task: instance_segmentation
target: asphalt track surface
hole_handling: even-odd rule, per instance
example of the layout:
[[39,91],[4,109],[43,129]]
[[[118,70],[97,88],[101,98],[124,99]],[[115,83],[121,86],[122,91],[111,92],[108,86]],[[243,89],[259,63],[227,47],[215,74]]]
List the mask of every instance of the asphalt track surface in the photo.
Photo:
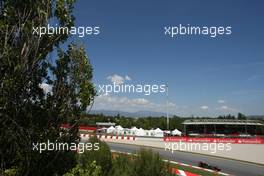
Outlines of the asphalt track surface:
[[[158,152],[161,156],[163,158],[168,160],[173,161],[179,162],[192,165],[197,166],[200,161],[202,161],[220,168],[222,172],[233,175],[240,176],[264,176],[264,166],[245,162],[234,160],[204,155],[185,152],[178,151],[174,151],[173,153],[170,151],[166,151],[163,149],[156,148],[152,148],[152,150]],[[141,148],[140,146],[132,145],[122,144],[107,142],[110,147],[111,150],[115,150],[120,152],[135,153]],[[263,153],[259,154],[264,157]],[[146,148],[150,148],[152,147],[148,147]]]

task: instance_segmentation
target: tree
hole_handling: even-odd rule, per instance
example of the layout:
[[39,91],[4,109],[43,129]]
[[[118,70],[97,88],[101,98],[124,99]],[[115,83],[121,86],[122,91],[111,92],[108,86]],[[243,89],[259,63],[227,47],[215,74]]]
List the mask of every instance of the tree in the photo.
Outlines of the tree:
[[246,119],[246,116],[244,114],[240,113],[238,113],[237,118],[237,119],[244,120]]
[[83,168],[79,165],[78,165],[69,172],[63,175],[64,176],[101,176],[102,174],[101,167],[96,165],[96,162],[95,161],[93,162],[89,165],[90,166],[84,169],[85,168]]
[[131,156],[128,156],[124,154],[117,154],[117,155],[113,161],[113,165],[110,171],[109,175],[114,176],[131,176],[135,175],[134,170],[135,164],[132,159]]
[[[47,140],[67,143],[78,142],[77,127],[81,112],[86,110],[86,107],[90,105],[95,94],[94,86],[91,82],[92,74],[92,68],[85,53],[84,48],[71,44],[68,47],[68,51],[64,51],[59,47],[66,41],[69,36],[65,33],[45,34],[41,36],[33,33],[33,29],[46,26],[51,23],[57,22],[58,26],[70,29],[74,24],[74,16],[72,15],[74,0],[0,0],[0,98],[0,156],[1,162],[0,175],[6,171],[14,168],[19,175],[61,175],[76,165],[76,153],[72,151],[46,151],[42,153],[32,150],[32,143],[46,142]],[[69,121],[73,124],[73,128],[68,131],[61,131],[60,124],[65,121]],[[45,92],[43,89],[43,84],[52,88],[52,92]],[[57,53],[59,58],[51,58],[56,63],[50,61],[50,56]]]
[[135,171],[135,175],[146,176],[150,175],[155,176],[167,175],[166,174],[165,165],[158,153],[156,153],[151,150],[141,149],[136,158],[134,162],[136,163],[134,170]]
[[99,149],[100,150],[92,150],[90,151],[88,150],[81,154],[80,153],[79,160],[80,166],[85,169],[85,168],[89,167],[89,166],[92,162],[96,161],[96,165],[97,163],[100,167],[101,166],[103,176],[107,176],[112,166],[112,155],[109,147],[105,142],[101,141],[95,137],[91,137],[89,140],[89,144],[90,143],[94,146],[95,143],[98,143]]

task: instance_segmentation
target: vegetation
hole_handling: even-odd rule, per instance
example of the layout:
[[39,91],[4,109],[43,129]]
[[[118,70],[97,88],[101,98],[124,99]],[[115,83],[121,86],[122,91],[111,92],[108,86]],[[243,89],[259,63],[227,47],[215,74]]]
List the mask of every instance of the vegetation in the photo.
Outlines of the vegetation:
[[[0,7],[0,106],[0,158],[1,162],[0,175],[4,175],[5,173],[25,176],[30,175],[62,175],[72,168],[76,166],[76,153],[71,151],[46,151],[42,153],[32,149],[32,143],[53,142],[74,143],[78,142],[79,137],[77,136],[78,130],[77,126],[80,115],[91,103],[95,94],[95,90],[91,81],[92,77],[92,68],[82,46],[78,46],[72,43],[65,47],[66,42],[69,36],[65,33],[51,35],[45,34],[40,36],[33,33],[33,28],[43,27],[55,22],[60,26],[66,28],[71,28],[74,24],[74,17],[72,14],[74,6],[74,0],[0,0]],[[73,124],[73,128],[67,132],[60,130],[60,124],[66,122]]]
[[[82,114],[79,123],[85,125],[96,125],[96,122],[113,122],[124,127],[129,128],[133,126],[135,126],[138,128],[149,129],[153,128],[157,128],[166,129],[166,117],[144,117],[138,118],[119,116],[120,115],[114,116],[108,116],[101,114]],[[182,123],[186,118],[182,118],[175,116],[171,118],[170,119],[170,129],[181,129],[183,128]]]
[[159,154],[152,151],[153,150],[147,149],[142,149],[136,154],[138,155],[133,155],[119,154],[114,158],[113,162],[113,166],[109,174],[109,176],[165,176],[174,175],[170,173],[169,164],[162,161],[162,160]]
[[[167,129],[166,121],[166,117],[142,117],[138,118],[132,117],[126,117],[118,115],[114,116],[109,116],[101,114],[81,114],[80,124],[87,125],[96,125],[96,122],[113,122],[126,128],[129,128],[134,126],[138,128],[148,129],[155,128],[160,128],[164,130]],[[178,129],[182,131],[183,130],[183,126],[182,124],[184,120],[198,118],[196,119],[211,118],[209,117],[182,117],[174,116],[170,118],[170,130]],[[237,116],[231,115],[225,115],[219,116],[216,118],[221,119],[240,119],[238,120],[249,119],[244,114],[240,113],[239,112]],[[261,120],[264,122],[262,118],[257,118],[257,120]],[[254,118],[249,118],[252,119],[256,119]]]
[[89,165],[95,161],[96,161],[97,164],[101,166],[102,174],[104,176],[108,175],[109,172],[112,166],[112,157],[111,152],[109,147],[105,142],[101,141],[95,137],[91,137],[88,142],[93,144],[94,146],[94,143],[99,143],[99,150],[89,150],[91,151],[86,150],[83,154],[80,154],[79,159],[80,166],[83,168],[89,168]]
[[140,176],[149,176],[147,175],[156,176],[164,176],[168,174],[168,170],[170,170],[166,166],[165,161],[164,163],[158,153],[155,153],[151,150],[141,149],[140,151],[134,160],[134,161],[136,164],[134,166],[135,175]]
[[128,156],[123,154],[120,154],[116,156],[113,161],[113,165],[109,175],[114,176],[132,176],[134,174],[133,167],[134,163],[132,159]]
[[[181,165],[168,162],[161,162],[159,159],[158,162],[154,159],[157,162],[152,162],[151,159],[153,159],[153,155],[156,155],[156,158],[159,158],[158,154],[154,153],[150,150],[142,150],[138,153],[143,153],[144,156],[140,155],[137,156],[124,154],[116,153],[115,153],[113,161],[113,166],[109,176],[125,176],[140,175],[144,175],[148,176],[153,174],[155,175],[157,174],[169,176],[170,175],[176,175],[172,173],[173,169],[172,168],[181,170],[189,172],[195,174],[205,176],[212,176],[221,175],[215,172],[210,172],[203,170]],[[141,172],[136,172],[135,168],[139,168],[140,167],[144,170]],[[154,171],[149,171],[149,167],[153,169]],[[160,173],[155,171],[159,171],[157,170],[163,171]],[[143,161],[145,165],[142,165],[142,161]],[[137,161],[142,160],[141,163]],[[152,174],[147,174],[150,173]]]
[[85,168],[84,168],[79,165],[78,165],[69,172],[63,175],[64,176],[101,176],[102,174],[101,167],[96,165],[96,162],[95,161],[91,163]]

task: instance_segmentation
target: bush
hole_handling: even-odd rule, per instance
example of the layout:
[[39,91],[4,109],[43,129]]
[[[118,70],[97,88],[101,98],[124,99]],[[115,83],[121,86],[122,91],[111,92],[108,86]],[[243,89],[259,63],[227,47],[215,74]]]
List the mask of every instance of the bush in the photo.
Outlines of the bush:
[[163,161],[158,153],[155,153],[151,150],[141,149],[138,154],[139,155],[133,156],[129,156],[121,154],[120,154],[114,159],[113,164],[112,170],[110,171],[109,176],[165,176],[174,175],[168,172],[171,170],[169,168],[169,164],[164,162]]
[[140,176],[163,176],[167,175],[166,165],[162,160],[159,154],[158,153],[154,153],[152,150],[142,149],[139,152],[137,157],[135,157],[134,164],[135,162],[134,169],[135,175]]
[[112,168],[109,174],[109,176],[134,176],[134,163],[129,156],[120,154],[113,160],[113,163]]
[[[82,176],[86,175],[98,176],[98,174],[98,172],[91,172],[91,164],[95,162],[100,168],[100,176],[159,176],[166,176],[173,175],[169,173],[170,169],[169,168],[169,164],[164,162],[158,153],[151,151],[153,150],[141,149],[136,156],[132,155],[118,154],[112,162],[112,155],[108,146],[106,143],[101,141],[95,137],[93,137],[88,141],[94,145],[94,143],[99,143],[99,150],[95,151],[94,150],[88,151],[84,151],[84,153],[79,155],[79,166],[73,170],[68,174],[73,174],[64,176]],[[92,175],[92,173],[97,174],[97,175]]]
[[18,175],[17,169],[15,168],[10,168],[12,169],[7,169],[4,171],[0,170],[0,175],[3,174],[3,176],[14,176]]
[[108,175],[108,173],[110,170],[112,166],[112,157],[111,152],[109,147],[106,143],[101,141],[95,137],[91,137],[88,142],[93,144],[94,147],[94,143],[99,143],[99,150],[96,150],[86,151],[82,154],[80,154],[79,159],[80,164],[82,168],[88,168],[91,163],[95,161],[97,165],[101,166],[102,170],[102,175],[104,176]]
[[101,167],[96,165],[96,162],[95,161],[91,163],[88,168],[83,169],[80,165],[78,165],[69,172],[63,175],[64,176],[101,176]]

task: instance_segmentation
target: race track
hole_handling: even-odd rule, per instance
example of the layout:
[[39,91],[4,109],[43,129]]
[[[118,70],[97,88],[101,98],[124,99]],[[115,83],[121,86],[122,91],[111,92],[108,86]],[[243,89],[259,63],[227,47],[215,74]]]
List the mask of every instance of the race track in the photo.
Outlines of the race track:
[[[211,165],[214,165],[220,168],[221,168],[221,172],[227,173],[232,175],[243,176],[264,176],[264,166],[255,164],[228,159],[198,154],[190,153],[186,152],[176,151],[174,151],[173,155],[172,153],[163,149],[156,148],[152,148],[153,150],[154,151],[158,152],[163,158],[172,161],[181,162],[183,163],[197,166],[200,160],[201,161],[205,162]],[[111,150],[114,150],[122,152],[135,153],[140,149],[140,146],[124,144],[114,143],[107,141],[108,145],[110,146]],[[147,147],[150,148],[152,147]]]

